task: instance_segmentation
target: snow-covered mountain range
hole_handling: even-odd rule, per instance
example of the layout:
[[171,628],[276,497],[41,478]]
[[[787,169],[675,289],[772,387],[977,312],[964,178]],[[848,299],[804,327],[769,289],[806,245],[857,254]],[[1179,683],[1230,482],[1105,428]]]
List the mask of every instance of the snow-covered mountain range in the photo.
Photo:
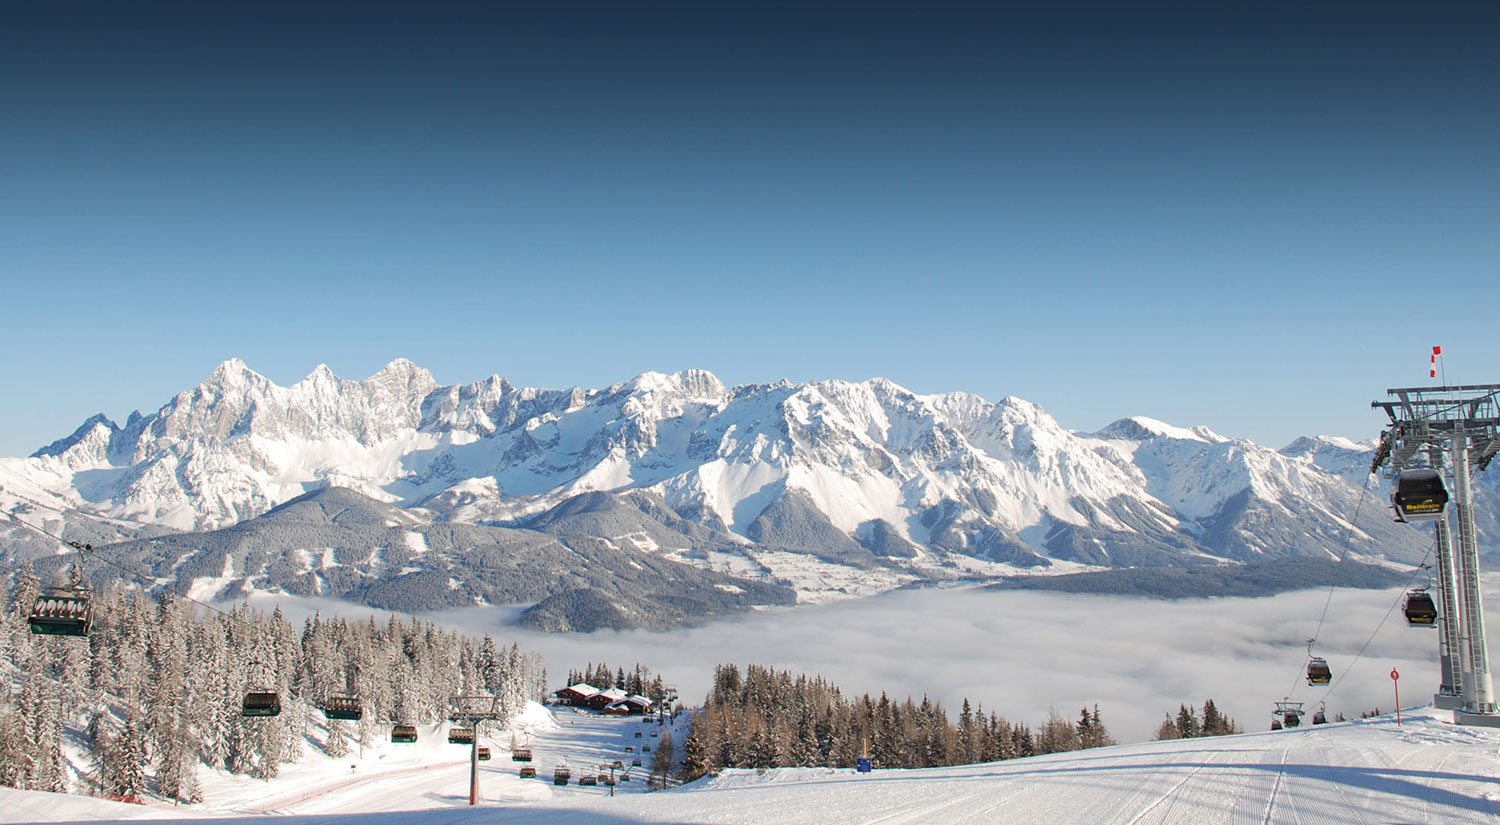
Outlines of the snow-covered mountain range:
[[[0,503],[72,524],[80,534],[116,538],[221,528],[251,519],[312,490],[340,486],[398,506],[422,521],[513,527],[554,526],[727,572],[780,577],[809,594],[882,590],[919,578],[1094,566],[1174,565],[1296,556],[1331,557],[1343,550],[1415,563],[1431,542],[1427,532],[1390,522],[1381,484],[1366,475],[1372,444],[1327,437],[1301,438],[1281,450],[1142,417],[1124,418],[1093,434],[1067,430],[1035,404],[1011,396],[992,403],[969,393],[919,395],[884,379],[726,386],[709,372],[647,373],[599,390],[520,388],[497,376],[468,385],[440,386],[429,372],[403,359],[360,381],[339,379],[324,365],[292,386],[279,386],[233,359],[151,415],[133,413],[121,426],[100,414],[28,458],[0,460]],[[1481,476],[1481,528],[1495,536],[1494,480]]]

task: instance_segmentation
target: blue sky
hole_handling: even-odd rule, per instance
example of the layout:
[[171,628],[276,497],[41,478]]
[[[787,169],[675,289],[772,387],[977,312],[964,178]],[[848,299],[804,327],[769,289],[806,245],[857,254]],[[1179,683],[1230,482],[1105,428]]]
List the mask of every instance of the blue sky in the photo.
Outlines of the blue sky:
[[0,24],[0,284],[1,455],[26,455],[94,414],[153,410],[233,356],[280,383],[293,383],[322,361],[352,379],[406,356],[450,384],[501,374],[522,385],[599,387],[645,371],[705,367],[729,383],[885,376],[920,392],[965,391],[1035,400],[1068,427],[1091,430],[1133,414],[1280,445],[1303,433],[1373,437],[1382,422],[1367,406],[1388,387],[1425,384],[1428,347],[1444,345],[1450,381],[1500,382],[1495,310],[1500,304],[1500,59],[1492,45],[1500,15],[1483,4],[1260,4],[1070,5],[1052,14],[938,5],[887,7],[571,5],[554,16],[462,6],[365,6],[358,18],[267,5],[243,14],[111,6],[7,10]]

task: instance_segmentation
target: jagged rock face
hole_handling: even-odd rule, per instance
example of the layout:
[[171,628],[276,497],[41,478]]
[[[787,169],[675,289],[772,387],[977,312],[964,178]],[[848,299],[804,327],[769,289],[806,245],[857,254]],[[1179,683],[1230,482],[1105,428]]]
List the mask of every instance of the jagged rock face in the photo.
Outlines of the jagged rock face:
[[[627,502],[625,522],[602,500],[553,515],[537,529],[602,533],[630,521],[657,546],[676,538],[727,547],[748,542],[860,568],[951,553],[1026,568],[1061,560],[1104,566],[1187,564],[1220,559],[1337,555],[1345,549],[1415,561],[1430,540],[1422,530],[1390,524],[1374,483],[1361,499],[1370,446],[1337,439],[1299,439],[1281,452],[1199,428],[1187,430],[1144,418],[1123,419],[1094,434],[1066,430],[1035,404],[1012,397],[992,403],[971,394],[917,395],[887,380],[760,384],[728,388],[708,372],[648,373],[600,390],[518,388],[497,376],[468,385],[439,387],[428,372],[400,359],[362,382],[339,379],[323,366],[291,387],[279,387],[234,359],[151,415],[134,415],[121,427],[100,415],[28,459],[0,461],[0,496],[9,493],[95,516],[188,529],[217,529],[259,515],[316,488],[341,486],[443,521],[522,525],[583,492],[649,496]],[[1493,505],[1483,505],[1480,524],[1494,528]]]

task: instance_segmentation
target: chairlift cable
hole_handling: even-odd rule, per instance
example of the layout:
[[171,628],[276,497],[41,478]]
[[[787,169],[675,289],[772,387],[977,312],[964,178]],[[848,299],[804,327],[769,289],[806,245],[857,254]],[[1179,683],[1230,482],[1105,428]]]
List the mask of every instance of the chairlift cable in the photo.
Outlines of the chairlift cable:
[[[1325,695],[1325,699],[1333,693],[1341,683],[1342,679],[1349,673],[1395,610],[1402,602],[1413,581],[1422,569],[1419,565],[1401,588],[1396,599],[1380,620],[1364,643],[1340,674],[1333,681]],[[1436,547],[1436,539],[1422,559],[1423,565],[1431,555]]]
[[[137,571],[95,552],[90,545],[65,540],[60,536],[26,521],[13,512],[0,507],[0,512],[16,523],[78,552],[81,557],[90,556],[102,563],[118,570],[142,584],[144,590],[150,586],[147,579]],[[246,694],[242,709],[242,715],[253,716],[278,716],[280,712],[279,690],[255,690],[262,685],[253,684]],[[227,611],[186,594],[166,591],[171,596],[200,606],[227,619],[245,632],[255,629],[233,611]],[[263,667],[265,663],[251,662]]]
[[[12,521],[41,535],[45,536],[76,551],[81,555],[85,555],[122,572],[146,586],[150,586],[147,579],[138,572],[108,558],[94,550],[90,546],[68,541],[45,529],[29,523],[11,511],[0,508],[0,514],[4,514]],[[242,621],[231,611],[227,611],[208,603],[184,594],[173,592],[171,596],[195,603],[204,608],[237,622]]]
[[[1371,472],[1366,475],[1352,517],[1344,523],[1343,545],[1336,564],[1340,568],[1347,557],[1352,540],[1352,532],[1369,490],[1370,478],[1375,474]],[[1316,643],[1329,611],[1333,594],[1337,586],[1336,577],[1330,584],[1324,606],[1313,635],[1308,641],[1309,657],[1313,645]],[[1285,696],[1290,697],[1297,689],[1299,683],[1305,678],[1307,661],[1305,660],[1297,669],[1290,689]]]

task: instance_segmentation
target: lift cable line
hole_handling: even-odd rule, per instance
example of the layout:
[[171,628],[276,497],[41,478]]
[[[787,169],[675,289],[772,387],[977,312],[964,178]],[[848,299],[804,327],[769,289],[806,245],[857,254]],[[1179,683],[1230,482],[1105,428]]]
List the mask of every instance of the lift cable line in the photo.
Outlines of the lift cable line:
[[[1388,400],[1370,402],[1372,407],[1385,411],[1391,423],[1383,433],[1371,464],[1372,473],[1381,469],[1392,482],[1391,502],[1396,521],[1418,523],[1435,522],[1437,559],[1439,651],[1442,679],[1433,704],[1454,710],[1455,723],[1500,727],[1500,708],[1496,704],[1488,654],[1481,592],[1477,532],[1473,513],[1471,467],[1483,472],[1500,451],[1500,383],[1387,389]],[[1452,478],[1452,494],[1442,485],[1445,462]]]
[[[87,556],[118,570],[145,587],[150,585],[150,579],[139,572],[106,557],[93,549],[92,545],[69,541],[56,534],[28,522],[12,511],[0,508],[0,512],[12,521],[32,531],[77,551],[81,558]],[[241,707],[241,715],[247,717],[274,717],[279,715],[282,709],[279,694],[272,685],[260,683],[274,681],[274,670],[272,678],[259,678],[247,687]],[[222,616],[231,622],[247,630],[242,619],[233,612],[224,610],[211,604],[181,593],[172,593],[173,597],[195,604]],[[330,720],[341,717],[336,713],[330,715],[326,701],[321,709]],[[339,697],[354,703],[353,711],[359,711],[358,699],[352,697]],[[265,663],[256,661],[251,663],[263,669],[269,668]]]
[[[1407,590],[1416,577],[1415,571],[1400,593],[1382,617],[1363,644],[1346,666],[1331,683],[1325,696],[1324,701],[1334,693],[1362,656],[1398,605],[1402,604]],[[1431,555],[1432,550],[1430,547],[1427,556]],[[1428,557],[1424,556],[1423,564]],[[1421,566],[1416,570],[1420,572]]]
[[[1298,669],[1287,694],[1288,697],[1295,692],[1300,681],[1306,678],[1310,678],[1313,661],[1321,661],[1326,669],[1327,662],[1313,656],[1312,650],[1320,635],[1330,608],[1334,592],[1337,586],[1337,577],[1332,578],[1323,609],[1311,638],[1307,640],[1308,657]],[[1352,533],[1369,490],[1369,475],[1367,475],[1351,518],[1345,522],[1342,546],[1336,563],[1341,568],[1348,555],[1352,541]]]
[[[106,557],[93,549],[91,545],[68,541],[44,528],[31,524],[9,510],[0,509],[0,514],[4,514],[12,521],[39,534],[90,557],[103,564],[121,571],[131,578],[144,585],[151,584],[150,580],[139,572]],[[206,609],[235,621],[240,621],[233,613],[185,594],[174,593],[173,596],[196,604]]]

